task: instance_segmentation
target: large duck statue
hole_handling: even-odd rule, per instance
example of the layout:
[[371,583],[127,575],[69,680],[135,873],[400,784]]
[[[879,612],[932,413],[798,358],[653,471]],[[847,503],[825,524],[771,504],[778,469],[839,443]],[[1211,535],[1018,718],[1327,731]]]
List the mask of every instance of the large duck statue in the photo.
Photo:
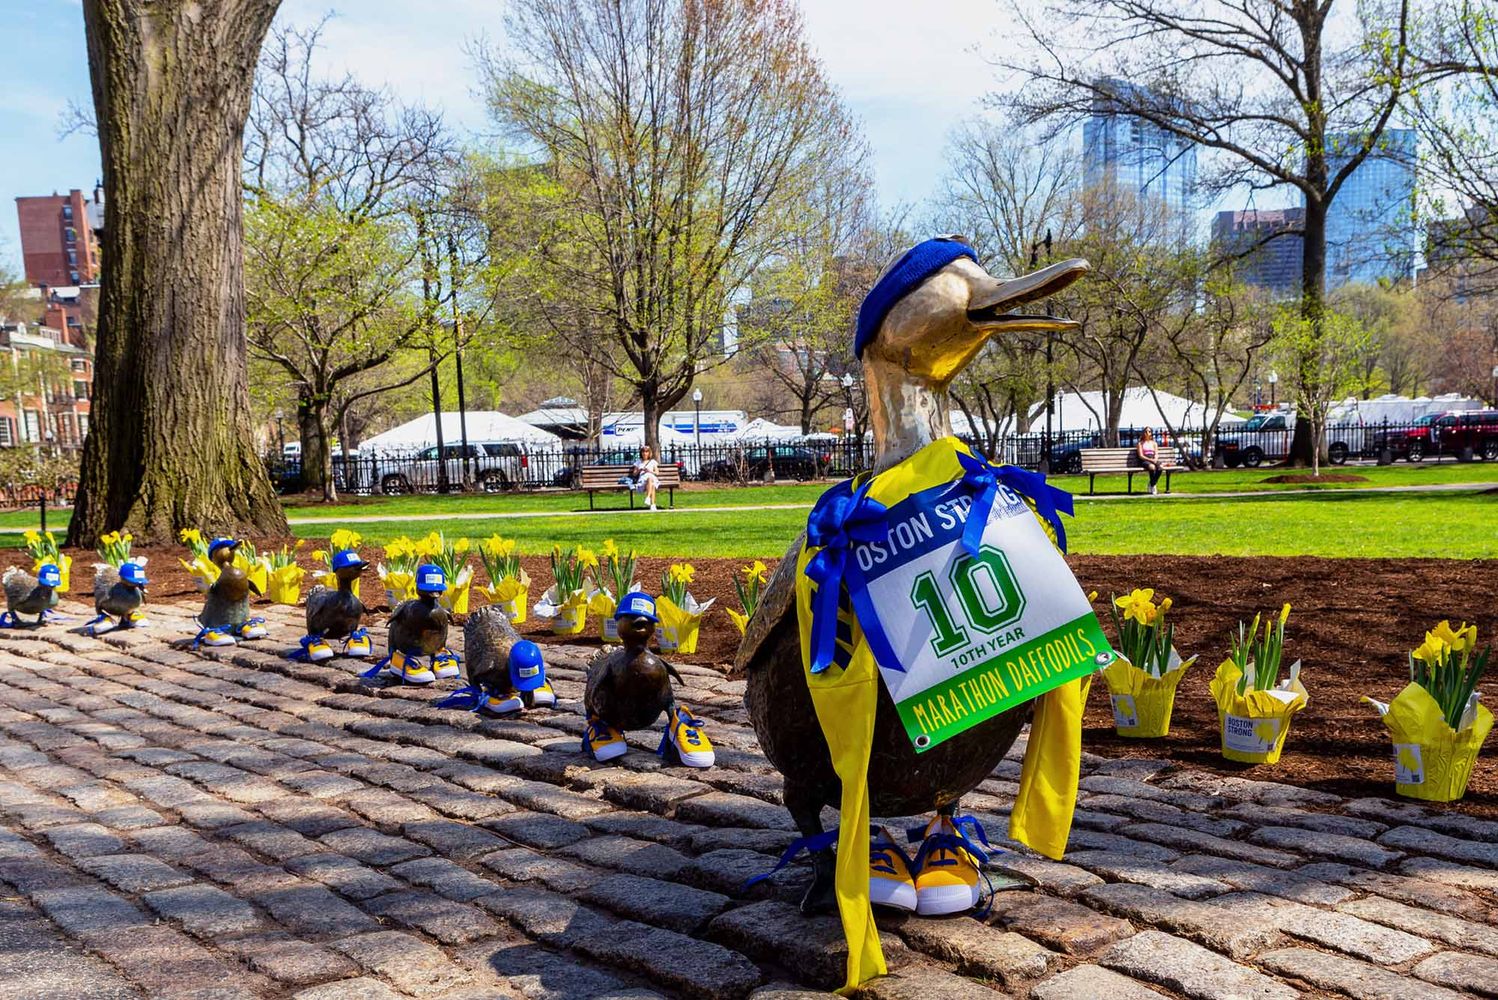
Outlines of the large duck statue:
[[[984,837],[973,819],[955,814],[960,798],[993,773],[1032,714],[1029,702],[1003,712],[919,753],[876,671],[869,682],[879,690],[860,703],[874,717],[861,733],[866,762],[850,784],[867,780],[867,803],[861,814],[845,796],[837,762],[861,752],[848,741],[828,738],[812,693],[815,666],[807,661],[807,581],[804,544],[826,544],[802,535],[779,564],[746,631],[735,666],[747,676],[746,704],[761,747],[784,777],[784,801],[813,856],[814,879],[801,904],[808,913],[840,905],[850,946],[849,983],[854,984],[884,971],[868,902],[935,915],[968,911],[979,902]],[[956,452],[971,460],[966,448],[950,436],[947,387],[996,334],[1056,331],[1076,325],[1067,320],[1013,311],[1064,289],[1089,269],[1085,260],[1068,260],[1010,281],[992,277],[977,262],[977,255],[959,236],[925,241],[891,261],[861,307],[855,351],[862,365],[876,450],[873,477],[896,467],[902,475],[913,456],[946,447],[945,461],[956,468]],[[835,678],[851,658],[854,612],[846,587],[837,585],[836,647],[827,676]],[[864,836],[872,817],[931,816],[935,817],[909,833],[922,846],[912,859],[882,828]],[[817,508],[854,498],[868,476],[830,490]],[[819,813],[826,807],[841,808],[842,831],[823,832]],[[868,901],[862,893],[859,857],[867,869]],[[816,510],[808,524],[816,534]],[[837,714],[822,704],[820,714]]]
[[193,645],[230,646],[240,641],[264,638],[267,634],[264,618],[250,615],[250,595],[260,595],[260,589],[244,570],[233,561],[242,542],[228,537],[216,537],[208,544],[208,558],[218,569],[218,575],[206,592],[203,609],[198,616],[200,630]]

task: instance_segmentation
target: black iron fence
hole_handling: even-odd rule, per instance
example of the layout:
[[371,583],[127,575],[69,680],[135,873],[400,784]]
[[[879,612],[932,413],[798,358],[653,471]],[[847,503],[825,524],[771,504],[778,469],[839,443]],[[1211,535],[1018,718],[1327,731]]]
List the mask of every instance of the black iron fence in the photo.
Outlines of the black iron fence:
[[[638,455],[638,448],[568,444],[544,449],[515,443],[448,445],[439,461],[436,449],[333,456],[334,482],[340,492],[363,495],[451,492],[492,492],[577,487],[584,465],[617,465],[623,478]],[[666,446],[660,461],[678,466],[683,481],[733,484],[845,478],[872,466],[873,442],[814,437],[799,441],[711,442]],[[1334,424],[1326,429],[1327,458],[1333,465],[1356,459],[1429,460],[1443,457],[1488,457],[1479,446],[1473,455],[1452,447],[1452,441],[1431,424],[1390,422],[1377,424]],[[1221,427],[1205,448],[1201,431],[1172,434],[1156,429],[1158,443],[1177,448],[1185,465],[1201,468],[1213,465],[1255,467],[1278,462],[1288,457],[1294,435],[1291,425],[1252,423]],[[1047,437],[1039,432],[1004,437],[996,441],[969,440],[970,444],[993,459],[1036,469],[1047,453]],[[1051,473],[1080,473],[1082,449],[1105,446],[1105,435],[1094,430],[1054,433],[1049,440]],[[273,457],[267,460],[278,487],[286,493],[302,491],[306,483],[298,459]],[[1141,434],[1138,429],[1120,429],[1116,446],[1135,447]]]

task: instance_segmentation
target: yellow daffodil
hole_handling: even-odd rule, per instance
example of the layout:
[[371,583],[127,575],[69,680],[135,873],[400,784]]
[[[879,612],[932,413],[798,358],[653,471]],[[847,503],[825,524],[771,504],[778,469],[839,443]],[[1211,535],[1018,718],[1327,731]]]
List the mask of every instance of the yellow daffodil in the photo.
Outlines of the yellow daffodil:
[[1166,597],[1161,602],[1159,608],[1159,615],[1162,616],[1166,614],[1173,604],[1172,598]]
[[1433,666],[1440,664],[1448,654],[1449,646],[1433,633],[1428,632],[1423,643],[1411,653],[1414,658]]
[[1287,602],[1283,604],[1279,617],[1279,623],[1282,627],[1287,622],[1291,609],[1291,604]]
[[578,565],[584,568],[597,568],[599,564],[598,556],[594,551],[580,546],[576,551]]
[[330,543],[332,551],[339,551],[356,549],[362,541],[362,536],[357,532],[347,529],[337,529],[331,534]]
[[202,541],[202,534],[198,529],[192,528],[185,528],[180,531],[179,538],[182,542],[189,544],[197,543]]
[[1089,603],[1093,603],[1097,600],[1099,595],[1098,591],[1090,591],[1087,595],[1087,599]]
[[29,529],[24,532],[24,538],[28,544],[35,544],[41,542],[41,536],[39,532],[34,529]]
[[767,579],[768,571],[768,567],[761,561],[757,560],[748,566],[743,567],[742,571],[747,579],[752,582],[764,583]]
[[1449,620],[1443,620],[1430,632],[1454,653],[1459,654],[1470,652],[1476,646],[1476,628],[1465,623],[1458,629],[1453,629],[1450,625]]
[[618,557],[620,553],[616,544],[612,539],[605,539],[600,550],[600,554],[603,558],[610,559],[614,559]]
[[693,567],[689,564],[672,564],[669,569],[670,576],[674,581],[685,584],[691,583],[693,579],[695,571]]
[[1158,609],[1152,599],[1155,592],[1152,588],[1133,590],[1129,595],[1115,599],[1115,604],[1122,610],[1124,619],[1132,619],[1144,625],[1152,625],[1158,614]]
[[311,553],[313,559],[326,565],[330,564],[329,554],[326,550],[318,549]]

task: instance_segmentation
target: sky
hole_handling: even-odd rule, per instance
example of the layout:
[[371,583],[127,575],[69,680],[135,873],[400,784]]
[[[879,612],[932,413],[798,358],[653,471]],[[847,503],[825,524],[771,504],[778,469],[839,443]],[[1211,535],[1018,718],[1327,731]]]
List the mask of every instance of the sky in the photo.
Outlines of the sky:
[[[962,119],[983,112],[983,97],[1003,82],[989,62],[1011,26],[998,0],[802,0],[808,39],[823,61],[827,75],[862,121],[872,148],[880,198],[885,205],[918,204],[932,195],[942,169],[942,150],[949,130]],[[19,272],[20,256],[14,198],[77,188],[89,193],[100,175],[96,140],[90,135],[58,135],[69,102],[86,106],[91,102],[80,0],[0,0],[0,244],[0,257]],[[474,90],[476,75],[464,48],[475,38],[503,39],[503,0],[283,0],[278,21],[307,27],[331,12],[320,60],[329,73],[348,70],[370,85],[387,85],[404,99],[439,108],[454,127],[476,137],[483,132],[486,116]]]

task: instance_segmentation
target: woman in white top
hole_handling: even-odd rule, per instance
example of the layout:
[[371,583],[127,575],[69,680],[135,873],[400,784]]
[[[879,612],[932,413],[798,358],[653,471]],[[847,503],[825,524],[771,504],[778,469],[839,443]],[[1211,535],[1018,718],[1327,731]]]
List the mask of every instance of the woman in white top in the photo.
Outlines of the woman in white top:
[[648,510],[656,511],[655,498],[659,480],[658,474],[659,464],[653,455],[652,449],[647,445],[640,448],[639,459],[632,468],[631,473],[635,490],[644,490]]
[[1149,472],[1149,491],[1151,495],[1157,494],[1157,483],[1162,473],[1162,466],[1158,456],[1158,449],[1151,429],[1145,428],[1138,443],[1136,451],[1141,465]]

